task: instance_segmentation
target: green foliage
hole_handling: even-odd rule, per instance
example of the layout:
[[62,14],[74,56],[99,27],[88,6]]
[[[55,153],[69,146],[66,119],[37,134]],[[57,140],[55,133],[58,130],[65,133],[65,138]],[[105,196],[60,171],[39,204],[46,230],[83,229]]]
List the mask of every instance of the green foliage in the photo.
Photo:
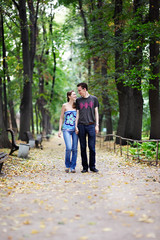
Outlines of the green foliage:
[[[157,143],[155,142],[143,142],[141,143],[134,143],[134,147],[130,147],[129,149],[129,153],[135,158],[144,159],[152,160],[152,161],[156,159]],[[160,158],[160,151],[158,154],[158,158]],[[160,147],[160,143],[159,142],[158,148]]]
[[77,5],[75,4],[77,4],[77,0],[58,0],[59,5],[63,5],[67,7],[68,6],[71,4]]

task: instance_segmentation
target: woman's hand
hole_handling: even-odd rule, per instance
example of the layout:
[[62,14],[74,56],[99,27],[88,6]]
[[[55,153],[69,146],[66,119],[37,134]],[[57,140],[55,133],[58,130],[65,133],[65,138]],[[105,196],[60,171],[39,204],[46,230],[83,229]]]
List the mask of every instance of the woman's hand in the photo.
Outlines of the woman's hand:
[[79,131],[78,127],[75,127],[75,131],[77,135],[79,132]]
[[61,137],[61,131],[58,132],[58,137]]

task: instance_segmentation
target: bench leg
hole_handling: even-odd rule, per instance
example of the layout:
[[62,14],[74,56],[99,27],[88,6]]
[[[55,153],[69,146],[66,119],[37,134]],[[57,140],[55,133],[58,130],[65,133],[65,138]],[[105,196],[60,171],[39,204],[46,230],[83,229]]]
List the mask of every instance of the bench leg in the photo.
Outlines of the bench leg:
[[0,174],[2,174],[1,170],[3,165],[3,161],[1,164],[0,162]]

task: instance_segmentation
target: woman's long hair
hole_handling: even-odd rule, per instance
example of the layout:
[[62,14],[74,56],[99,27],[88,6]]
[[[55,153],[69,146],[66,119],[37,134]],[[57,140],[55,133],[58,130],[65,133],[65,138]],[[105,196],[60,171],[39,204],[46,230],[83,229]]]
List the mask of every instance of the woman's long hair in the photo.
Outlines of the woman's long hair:
[[[71,96],[71,94],[75,91],[73,90],[69,91],[67,93],[67,100],[69,103],[69,96]],[[72,106],[74,108],[76,108],[76,103],[74,102]]]

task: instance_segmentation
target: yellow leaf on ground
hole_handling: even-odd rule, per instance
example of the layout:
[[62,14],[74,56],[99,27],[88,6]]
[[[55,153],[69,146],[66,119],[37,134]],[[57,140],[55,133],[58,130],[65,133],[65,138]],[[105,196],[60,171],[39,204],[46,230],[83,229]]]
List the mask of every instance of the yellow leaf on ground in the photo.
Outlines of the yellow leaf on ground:
[[119,209],[115,209],[116,212],[121,212],[121,210]]
[[110,228],[104,228],[103,231],[106,232],[112,231],[112,229]]
[[38,232],[38,230],[34,229],[30,232],[33,234],[37,234]]
[[80,240],[87,240],[89,238],[87,236],[83,236],[78,239]]
[[132,211],[123,211],[123,213],[127,214],[132,217],[133,216],[135,216],[135,213]]
[[28,220],[26,220],[23,222],[24,225],[28,225],[32,223]]
[[139,221],[142,222],[149,223],[153,223],[155,221],[149,217],[145,214],[144,213],[140,219],[139,217]]
[[20,214],[19,217],[28,217],[30,215],[27,213],[22,213],[24,214]]
[[44,228],[43,229],[47,226],[43,223],[41,223],[40,226],[40,228]]
[[149,233],[145,236],[148,238],[156,238],[156,237],[155,233]]

